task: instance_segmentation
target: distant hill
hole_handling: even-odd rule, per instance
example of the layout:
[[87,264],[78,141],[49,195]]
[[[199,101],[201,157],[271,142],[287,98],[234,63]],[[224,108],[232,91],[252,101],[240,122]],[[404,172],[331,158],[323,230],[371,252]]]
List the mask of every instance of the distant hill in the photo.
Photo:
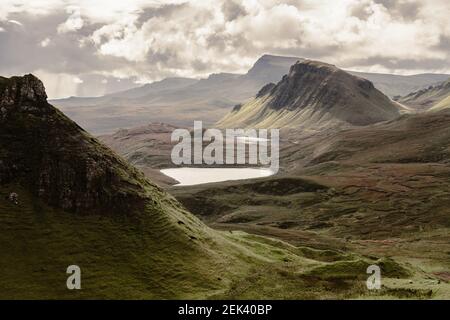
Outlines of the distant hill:
[[397,75],[393,74],[371,73],[346,70],[349,73],[366,79],[372,82],[376,88],[388,96],[392,98],[409,94],[411,92],[428,87],[428,86],[437,84],[449,78],[450,74],[434,74],[430,73],[411,75]]
[[448,80],[437,84],[411,93],[405,96],[398,99],[399,102],[403,104],[416,110],[423,111],[430,110],[442,110],[450,105],[450,79],[446,79]]
[[[269,55],[262,55],[246,74],[217,73],[200,80],[184,78],[170,78],[129,90],[94,98],[79,98],[75,97],[51,101],[85,129],[94,134],[112,133],[121,128],[128,128],[147,124],[149,122],[163,122],[181,126],[191,126],[194,120],[203,120],[206,125],[211,125],[227,114],[235,105],[248,102],[263,85],[272,82],[277,82],[288,72],[291,65],[304,59],[296,57],[288,57]],[[405,95],[412,91],[440,82],[449,77],[449,75],[436,75],[430,74],[410,76],[349,72],[372,81],[377,88],[389,96],[400,95]]]
[[259,59],[247,74],[236,74],[224,73],[212,74],[208,78],[199,80],[182,78],[171,78],[137,88],[96,98],[82,98],[72,97],[67,99],[53,100],[54,104],[88,131],[95,134],[113,133],[118,129],[144,125],[151,121],[165,122],[180,126],[192,126],[194,120],[203,120],[206,125],[211,125],[226,114],[234,105],[244,102],[253,96],[258,89],[268,82],[279,81],[289,68],[299,58],[264,55]]
[[277,84],[269,84],[263,87],[253,100],[234,110],[218,123],[218,127],[249,127],[302,128],[315,129],[336,127],[350,125],[361,126],[392,119],[399,116],[401,110],[399,106],[374,87],[370,81],[352,75],[332,65],[320,62],[307,60],[302,62],[298,62],[292,66],[288,74]]

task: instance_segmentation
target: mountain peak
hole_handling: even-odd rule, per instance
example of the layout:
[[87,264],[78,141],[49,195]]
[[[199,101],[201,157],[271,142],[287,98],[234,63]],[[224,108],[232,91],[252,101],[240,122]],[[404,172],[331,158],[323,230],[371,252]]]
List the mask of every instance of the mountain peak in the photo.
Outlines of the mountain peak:
[[296,62],[290,69],[288,74],[284,76],[280,82],[271,90],[272,98],[270,105],[273,109],[287,108],[290,109],[307,106],[309,104],[322,103],[330,106],[337,103],[343,103],[353,95],[359,93],[367,96],[369,91],[376,90],[370,81],[352,75],[330,64],[318,61],[308,60]]
[[251,69],[247,72],[247,76],[255,78],[261,78],[268,81],[267,82],[279,81],[281,77],[279,74],[281,70],[281,75],[285,74],[289,67],[298,61],[302,61],[302,58],[295,57],[275,56],[276,55],[263,54],[254,64]]

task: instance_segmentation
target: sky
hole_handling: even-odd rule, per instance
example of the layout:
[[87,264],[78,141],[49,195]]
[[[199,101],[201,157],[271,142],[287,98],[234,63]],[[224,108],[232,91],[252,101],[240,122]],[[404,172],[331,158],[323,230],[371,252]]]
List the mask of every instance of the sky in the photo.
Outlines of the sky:
[[245,73],[261,55],[270,54],[302,57],[331,63],[343,68],[361,71],[406,74],[429,72],[450,74],[450,23],[448,19],[450,4],[448,0],[197,0],[129,0],[125,1],[101,0],[0,0],[0,76],[7,76],[33,73],[44,81],[49,97],[56,98],[71,96],[96,96],[169,77],[185,77],[200,78],[219,72]]

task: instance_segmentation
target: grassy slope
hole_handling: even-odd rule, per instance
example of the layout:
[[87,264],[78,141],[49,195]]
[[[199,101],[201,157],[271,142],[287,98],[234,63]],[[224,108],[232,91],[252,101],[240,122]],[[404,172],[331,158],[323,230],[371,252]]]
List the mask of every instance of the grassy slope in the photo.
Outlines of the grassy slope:
[[[397,120],[361,129],[347,130],[335,134],[319,136],[315,139],[298,135],[286,136],[281,148],[282,169],[277,176],[245,182],[227,182],[187,188],[173,187],[168,189],[192,211],[213,227],[224,229],[238,229],[251,233],[279,238],[297,245],[307,245],[315,248],[341,250],[391,258],[412,265],[423,273],[425,280],[413,279],[412,288],[425,287],[435,281],[434,291],[441,297],[449,298],[450,264],[450,210],[448,150],[450,116],[446,113],[403,116]],[[312,183],[323,187],[299,188],[303,184]],[[392,281],[393,286],[406,285],[401,281]],[[287,188],[290,180],[298,189]]]
[[450,108],[450,95],[448,96],[439,102],[430,109],[430,111],[437,112],[435,111],[440,111],[445,109]]
[[[308,298],[405,297],[388,286],[377,292],[370,292],[365,288],[366,268],[371,263],[381,263],[382,269],[386,265],[384,276],[394,281],[398,278],[423,278],[421,274],[411,273],[412,267],[404,267],[392,261],[379,260],[332,249],[328,250],[315,249],[303,246],[293,246],[280,241],[234,231],[214,231],[197,222],[193,221],[199,228],[194,235],[185,229],[185,238],[174,228],[188,228],[186,219],[197,219],[172,212],[171,217],[187,224],[172,224],[162,219],[143,219],[136,221],[129,217],[80,216],[47,207],[18,186],[8,185],[0,188],[0,252],[1,286],[0,298],[52,299],[57,298],[68,299],[113,298],[131,299],[222,298],[272,298],[281,299]],[[66,267],[72,264],[80,265],[82,272],[82,290],[72,291],[66,289]],[[428,298],[433,285],[419,287],[410,291],[411,297]],[[3,198],[12,190],[18,191],[21,198],[18,207]]]

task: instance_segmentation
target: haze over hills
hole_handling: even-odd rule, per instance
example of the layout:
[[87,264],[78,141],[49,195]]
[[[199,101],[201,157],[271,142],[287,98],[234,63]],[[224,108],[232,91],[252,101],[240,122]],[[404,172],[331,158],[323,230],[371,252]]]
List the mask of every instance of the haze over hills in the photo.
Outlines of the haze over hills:
[[391,98],[406,95],[414,91],[425,88],[431,85],[435,85],[449,78],[450,74],[442,74],[428,73],[412,75],[398,75],[394,74],[372,73],[345,70],[349,73],[366,79],[372,82],[376,88]]
[[[303,60],[302,58],[265,55],[258,59],[252,68],[245,74],[218,73],[201,80],[182,78],[171,78],[129,90],[94,98],[79,98],[75,97],[51,101],[70,117],[91,133],[98,134],[111,133],[120,128],[127,128],[145,124],[151,121],[165,122],[181,126],[191,126],[194,120],[203,120],[206,125],[211,125],[227,114],[233,106],[247,102],[264,85],[271,82],[278,82],[294,63]],[[389,96],[400,95],[405,95],[410,92],[441,81],[449,77],[449,75],[430,74],[409,76],[348,72],[372,81],[376,87]],[[183,117],[178,116],[183,113]]]
[[306,60],[302,62],[298,62],[291,67],[289,73],[277,84],[268,84],[262,88],[253,100],[235,109],[228,115],[217,123],[218,127],[271,128],[304,128],[309,129],[332,128],[350,125],[361,126],[392,119],[399,116],[402,108],[375,88],[370,81],[352,75],[332,65],[315,61]]
[[207,125],[211,125],[226,114],[231,107],[248,99],[262,86],[268,82],[280,80],[289,68],[299,58],[287,57],[280,57],[265,55],[259,59],[246,75],[225,73],[212,74],[208,78],[199,80],[182,78],[168,79],[126,91],[97,98],[71,98],[51,101],[58,107],[88,131],[96,134],[111,133],[122,127],[126,128],[145,124],[151,121],[165,122],[181,126],[191,126],[194,120],[202,120]]
[[398,99],[399,102],[409,107],[422,111],[430,110],[437,111],[446,108],[450,105],[450,79],[447,79],[447,81],[428,87],[418,91],[413,92],[405,96]]

